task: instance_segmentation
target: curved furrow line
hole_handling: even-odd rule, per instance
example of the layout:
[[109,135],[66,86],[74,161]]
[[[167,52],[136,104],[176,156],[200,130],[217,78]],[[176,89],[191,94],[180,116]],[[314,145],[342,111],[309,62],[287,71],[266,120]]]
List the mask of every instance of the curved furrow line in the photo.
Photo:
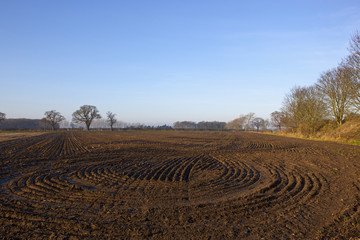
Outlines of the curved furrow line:
[[184,158],[181,165],[180,165],[178,169],[177,168],[174,174],[173,181],[178,182],[183,182],[184,180],[183,176],[186,171],[187,170],[188,170],[188,174],[190,169],[189,166],[193,166],[193,162],[199,157],[193,157],[189,158]]
[[186,158],[178,158],[176,163],[172,169],[171,168],[169,172],[168,172],[166,177],[167,181],[171,182],[175,182],[176,181],[175,179],[179,170],[180,169],[181,169],[184,163],[185,162],[186,162],[188,158],[184,157]]
[[175,174],[171,174],[175,172],[174,169],[176,169],[182,164],[182,160],[184,159],[174,159],[171,163],[170,165],[169,163],[165,170],[161,173],[160,178],[161,181],[167,181],[172,182],[172,176]]
[[148,175],[147,180],[152,180],[156,181],[159,180],[160,176],[170,167],[171,168],[176,163],[176,159],[171,159],[173,160],[163,162],[159,168],[157,168],[157,170],[152,172]]

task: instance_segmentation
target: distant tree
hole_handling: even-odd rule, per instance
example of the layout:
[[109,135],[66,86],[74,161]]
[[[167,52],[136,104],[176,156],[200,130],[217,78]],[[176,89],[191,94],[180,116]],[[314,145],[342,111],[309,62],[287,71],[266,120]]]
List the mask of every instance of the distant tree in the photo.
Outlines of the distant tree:
[[233,120],[227,123],[226,126],[227,129],[241,130],[246,131],[252,128],[252,122],[254,119],[255,113],[249,113],[245,115],[240,115],[240,117],[236,118]]
[[109,111],[105,114],[107,114],[107,121],[109,124],[111,128],[111,131],[113,131],[113,126],[117,121],[118,120],[114,117],[117,115]]
[[197,125],[195,122],[189,121],[183,121],[179,122],[180,121],[176,122],[173,125],[175,129],[196,129]]
[[201,121],[196,124],[196,128],[199,129],[206,129],[213,130],[224,129],[226,124],[225,122],[221,122],[213,121],[212,122],[206,121]]
[[4,120],[6,119],[6,114],[1,112],[0,113],[0,123]]
[[95,106],[87,105],[82,105],[79,110],[75,111],[72,115],[73,117],[73,121],[77,123],[85,123],[87,130],[89,130],[91,124],[94,119],[100,119],[101,117],[101,116],[98,112],[97,108]]
[[253,121],[255,116],[255,115],[256,114],[251,112],[249,113],[244,116],[245,120],[245,125],[244,127],[245,131],[246,131],[252,128]]
[[265,119],[264,121],[264,125],[263,126],[265,130],[268,129],[271,125],[270,120],[269,119]]
[[227,123],[226,126],[227,129],[240,130],[244,130],[245,126],[245,122],[246,120],[245,116],[241,115],[240,117],[233,120]]
[[51,126],[50,125],[47,119],[46,118],[42,118],[41,120],[40,118],[39,125],[40,129],[45,130],[50,129]]
[[54,110],[50,110],[52,111],[47,111],[44,113],[45,117],[45,121],[51,126],[52,130],[54,130],[58,127],[60,122],[66,119],[58,112]]
[[252,128],[253,123],[252,122],[254,118],[255,114],[250,112],[251,113],[249,113],[245,115],[240,115],[239,118],[237,118],[231,121],[226,124],[225,128],[229,129],[240,130],[244,130],[246,131]]
[[252,122],[258,132],[261,127],[264,128],[265,126],[265,120],[263,118],[257,117],[255,118],[254,118]]
[[277,127],[280,132],[282,126],[284,126],[284,122],[285,118],[284,113],[280,111],[275,111],[271,113],[271,124],[275,127]]

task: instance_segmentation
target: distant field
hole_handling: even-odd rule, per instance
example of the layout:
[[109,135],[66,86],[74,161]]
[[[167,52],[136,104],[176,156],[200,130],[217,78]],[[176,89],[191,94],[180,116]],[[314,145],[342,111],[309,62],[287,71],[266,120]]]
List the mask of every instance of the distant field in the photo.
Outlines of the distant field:
[[333,143],[317,142],[260,134],[225,132],[138,131],[134,132],[58,132],[39,135],[19,135],[0,142],[0,239],[215,239],[347,239],[360,236],[360,147]]
[[0,131],[0,142],[9,140],[21,138],[28,137],[36,136],[44,134],[44,132],[25,132],[27,131],[22,132],[6,131]]

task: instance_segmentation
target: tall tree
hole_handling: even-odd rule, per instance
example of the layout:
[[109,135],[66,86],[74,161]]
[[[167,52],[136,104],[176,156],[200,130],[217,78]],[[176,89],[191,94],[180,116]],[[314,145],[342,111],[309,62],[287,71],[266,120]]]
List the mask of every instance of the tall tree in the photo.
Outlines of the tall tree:
[[73,121],[77,123],[85,123],[87,130],[89,130],[91,124],[94,119],[100,119],[101,117],[101,115],[97,112],[99,112],[95,106],[87,105],[82,105],[79,110],[75,111],[72,115],[73,117]]
[[347,61],[351,68],[355,70],[356,77],[359,79],[360,77],[360,37],[359,32],[356,32],[352,37],[351,42],[350,40],[350,45],[349,52],[350,50],[350,55],[347,60]]
[[271,124],[275,127],[277,127],[280,132],[282,126],[284,126],[284,122],[285,118],[284,113],[280,111],[275,111],[271,113]]
[[316,85],[320,92],[324,97],[324,101],[326,102],[334,117],[338,125],[342,125],[346,114],[350,112],[352,97],[353,95],[349,83],[351,75],[351,71],[346,67],[340,65],[336,68],[325,72],[320,76]]
[[47,111],[44,113],[45,117],[45,120],[51,127],[54,131],[61,121],[65,120],[65,118],[58,112],[54,110],[50,110],[52,111]]
[[107,121],[109,124],[111,128],[111,131],[113,131],[113,126],[117,121],[118,120],[114,117],[117,115],[109,111],[105,114],[107,114]]
[[352,37],[350,44],[350,49],[349,47],[350,54],[347,58],[342,64],[343,67],[346,68],[350,75],[348,79],[349,80],[349,84],[352,96],[352,104],[354,108],[358,111],[360,111],[360,36],[358,32]]

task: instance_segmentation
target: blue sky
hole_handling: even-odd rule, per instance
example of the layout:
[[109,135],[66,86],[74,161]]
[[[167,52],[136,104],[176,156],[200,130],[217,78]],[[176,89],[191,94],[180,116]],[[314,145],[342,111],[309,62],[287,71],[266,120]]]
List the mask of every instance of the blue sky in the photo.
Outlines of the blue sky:
[[188,120],[195,121],[229,121],[247,112],[255,112],[257,116],[268,118],[270,113],[280,108],[285,95],[296,85],[301,86],[313,84],[322,72],[336,66],[347,53],[350,37],[356,30],[360,30],[360,0],[318,1],[208,1],[167,0],[163,1],[65,1],[17,1],[5,0],[0,2],[0,112],[6,113],[8,118],[42,118],[45,111],[54,109],[60,112],[70,121],[72,113],[84,104],[96,105],[103,117],[108,110],[116,113],[119,120],[149,124],[171,124],[176,121]]

